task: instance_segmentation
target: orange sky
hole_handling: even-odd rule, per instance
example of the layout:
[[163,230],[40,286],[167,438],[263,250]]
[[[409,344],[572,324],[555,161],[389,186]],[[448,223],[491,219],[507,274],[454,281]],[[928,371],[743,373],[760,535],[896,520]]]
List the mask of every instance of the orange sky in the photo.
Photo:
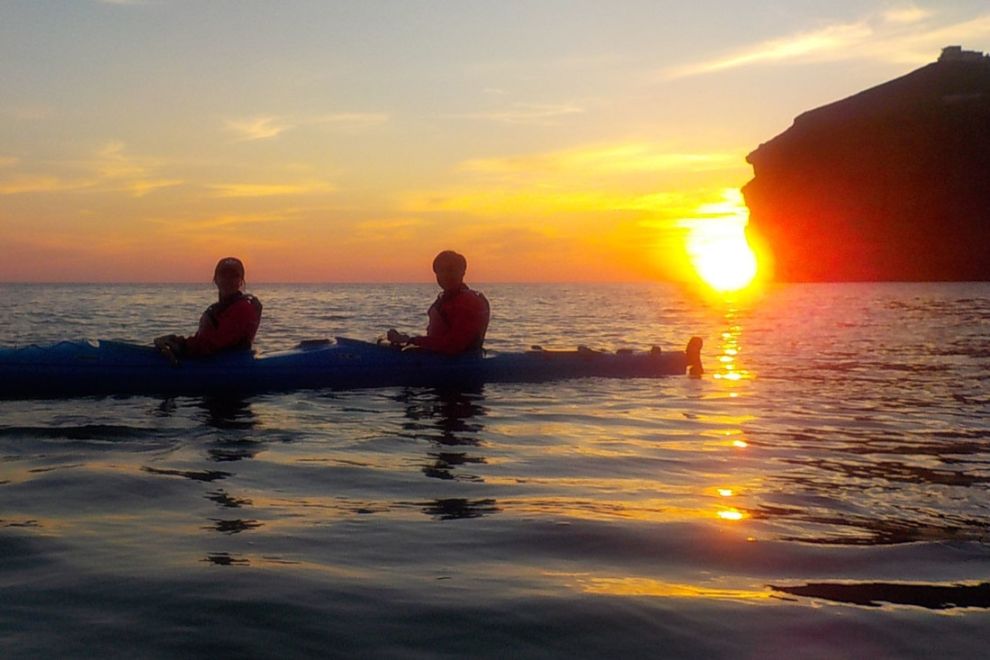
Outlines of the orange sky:
[[824,6],[750,7],[706,0],[687,5],[621,0],[622,10],[599,2],[407,3],[274,3],[218,0],[207,8],[196,3],[95,0],[67,5],[10,2],[0,6],[0,123],[0,281],[206,281],[220,255],[242,256],[251,281],[429,281],[432,256],[441,249],[455,248],[469,257],[469,281],[589,281],[691,279],[691,232],[701,228],[707,237],[736,232],[746,219],[736,191],[752,176],[744,156],[803,112],[931,62],[948,42],[990,51],[990,12],[982,3],[963,1],[927,5],[841,1]]

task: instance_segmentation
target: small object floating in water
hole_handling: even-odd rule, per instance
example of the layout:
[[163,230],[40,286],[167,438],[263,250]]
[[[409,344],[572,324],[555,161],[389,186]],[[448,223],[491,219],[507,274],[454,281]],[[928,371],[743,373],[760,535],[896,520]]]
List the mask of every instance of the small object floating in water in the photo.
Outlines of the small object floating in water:
[[250,394],[258,392],[324,388],[341,389],[395,386],[474,386],[485,383],[512,382],[539,382],[588,377],[623,378],[650,378],[673,375],[701,376],[701,338],[693,337],[684,351],[661,352],[657,347],[647,352],[620,351],[615,353],[580,347],[576,350],[547,350],[537,347],[527,352],[447,356],[416,350],[398,350],[391,346],[345,338],[308,340],[291,350],[258,355],[248,351],[224,353],[203,359],[184,359],[173,365],[153,347],[116,341],[66,341],[50,345],[0,349],[0,398],[11,399],[98,395]]

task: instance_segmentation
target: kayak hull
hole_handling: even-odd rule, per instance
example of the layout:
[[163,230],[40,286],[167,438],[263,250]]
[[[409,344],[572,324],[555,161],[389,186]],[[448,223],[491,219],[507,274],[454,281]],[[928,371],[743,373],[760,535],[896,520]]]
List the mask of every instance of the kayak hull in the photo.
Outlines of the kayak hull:
[[701,340],[694,337],[686,351],[606,353],[581,349],[574,351],[533,351],[492,355],[443,356],[421,351],[401,351],[392,347],[338,337],[336,342],[305,342],[297,349],[257,356],[249,352],[226,353],[200,360],[184,360],[175,366],[151,347],[115,341],[61,342],[53,345],[0,349],[0,398],[8,399],[100,395],[166,395],[239,394],[321,388],[342,389],[394,386],[465,386],[503,382],[536,382],[587,377],[646,378],[701,372],[700,356]]

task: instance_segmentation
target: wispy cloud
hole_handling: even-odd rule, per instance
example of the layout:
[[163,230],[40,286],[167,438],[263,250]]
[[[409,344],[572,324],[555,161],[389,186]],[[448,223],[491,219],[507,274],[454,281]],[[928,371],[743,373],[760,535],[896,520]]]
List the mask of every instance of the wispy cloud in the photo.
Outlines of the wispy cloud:
[[244,142],[273,139],[290,130],[308,127],[328,127],[335,130],[350,131],[366,129],[387,124],[390,120],[390,115],[382,112],[339,112],[314,116],[293,118],[289,117],[261,116],[227,120],[225,124],[226,130],[235,134],[235,140]]
[[332,184],[321,181],[300,182],[279,184],[265,183],[261,184],[249,183],[238,183],[216,184],[208,186],[215,196],[227,198],[237,198],[283,196],[293,196],[332,193],[336,189]]
[[521,175],[529,179],[549,173],[571,173],[594,177],[606,174],[617,174],[678,169],[678,170],[699,171],[718,169],[738,164],[740,154],[732,152],[695,153],[678,151],[669,151],[648,143],[623,143],[615,145],[594,146],[541,154],[468,160],[459,167],[464,171],[500,175]]
[[885,21],[895,24],[912,24],[920,22],[935,15],[933,10],[922,8],[915,6],[905,6],[907,7],[893,8],[884,12],[883,17]]
[[567,213],[579,213],[614,208],[619,200],[606,194],[594,192],[572,192],[534,189],[512,190],[467,185],[439,190],[419,191],[404,194],[400,201],[400,209],[410,213],[432,213],[445,212],[468,213],[481,217],[528,217]]
[[445,115],[446,118],[457,119],[483,120],[511,124],[526,124],[551,125],[561,118],[570,115],[580,114],[584,112],[583,108],[570,104],[555,104],[515,103],[507,108],[499,110],[482,112],[453,114]]
[[673,79],[714,73],[743,67],[780,64],[794,64],[859,59],[889,62],[922,64],[934,60],[942,47],[951,43],[969,43],[990,38],[990,13],[962,22],[945,22],[937,11],[911,5],[871,15],[856,21],[825,25],[816,29],[765,41],[715,59],[669,68],[662,73],[664,78]]
[[238,214],[226,213],[213,216],[197,217],[186,219],[178,219],[174,218],[151,220],[150,223],[170,232],[199,232],[217,229],[229,229],[235,227],[254,225],[270,224],[284,222],[287,218],[285,214],[261,213],[254,213]]
[[141,197],[151,192],[162,189],[182,185],[185,181],[177,179],[141,179],[130,182],[127,186],[125,190],[135,197]]
[[98,175],[98,181],[94,183],[95,187],[118,189],[123,190],[138,198],[159,189],[181,185],[184,181],[177,179],[170,179],[157,176],[154,172],[162,165],[155,158],[136,157],[128,153],[125,144],[119,141],[113,141],[98,150],[95,158],[86,165]]
[[386,113],[335,113],[316,117],[306,122],[311,124],[322,125],[344,129],[360,129],[382,125],[389,122],[390,116]]
[[44,175],[21,175],[4,180],[0,180],[0,195],[12,195],[30,193],[42,193],[70,191],[83,189],[92,184],[88,181],[68,180],[54,176]]
[[89,158],[46,165],[41,172],[38,165],[25,167],[19,158],[0,157],[0,168],[10,173],[0,180],[0,194],[45,193],[80,191],[105,192],[125,192],[137,198],[159,189],[181,185],[183,180],[162,177],[158,172],[162,164],[157,159],[146,157],[138,157],[128,154],[125,143],[118,141],[112,141],[101,147]]
[[450,213],[467,213],[481,217],[498,216],[524,218],[621,212],[638,215],[655,215],[658,208],[670,206],[672,199],[657,191],[661,178],[681,179],[695,174],[746,166],[739,152],[690,152],[664,149],[659,145],[642,142],[594,145],[567,150],[496,158],[474,159],[461,163],[457,170],[460,180],[442,188],[406,192],[401,198],[400,209],[407,214]]
[[272,116],[260,116],[256,117],[230,120],[226,121],[226,129],[236,134],[237,141],[249,141],[271,139],[294,127],[283,119]]
[[93,169],[97,171],[102,177],[114,179],[139,177],[145,175],[147,168],[125,153],[125,143],[118,141],[108,143],[98,150],[96,157],[91,163]]
[[412,217],[408,216],[369,220],[356,223],[349,233],[350,238],[365,241],[414,241],[431,226],[431,222],[419,217]]
[[874,34],[871,28],[862,22],[849,24],[831,25],[819,30],[764,42],[752,48],[714,60],[686,66],[669,72],[669,77],[675,78],[710,73],[757,64],[764,64],[785,61],[790,62],[804,58],[820,58],[839,57],[841,52],[854,44],[865,42]]

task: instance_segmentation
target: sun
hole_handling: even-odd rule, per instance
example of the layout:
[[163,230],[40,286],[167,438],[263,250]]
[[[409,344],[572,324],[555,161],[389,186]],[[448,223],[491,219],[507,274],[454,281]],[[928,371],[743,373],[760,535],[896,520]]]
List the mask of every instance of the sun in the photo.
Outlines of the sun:
[[[757,272],[756,258],[745,237],[743,228],[729,225],[723,226],[702,227],[693,231],[689,238],[689,253],[698,275],[711,287],[720,291],[735,291],[746,287],[753,281]],[[708,221],[715,225],[719,221]]]
[[681,225],[687,229],[686,248],[692,264],[698,276],[709,286],[721,292],[737,291],[750,285],[757,275],[758,267],[756,255],[746,239],[745,226],[748,220],[747,210],[738,190],[727,190],[724,194],[724,201],[699,207],[694,218],[684,219]]

